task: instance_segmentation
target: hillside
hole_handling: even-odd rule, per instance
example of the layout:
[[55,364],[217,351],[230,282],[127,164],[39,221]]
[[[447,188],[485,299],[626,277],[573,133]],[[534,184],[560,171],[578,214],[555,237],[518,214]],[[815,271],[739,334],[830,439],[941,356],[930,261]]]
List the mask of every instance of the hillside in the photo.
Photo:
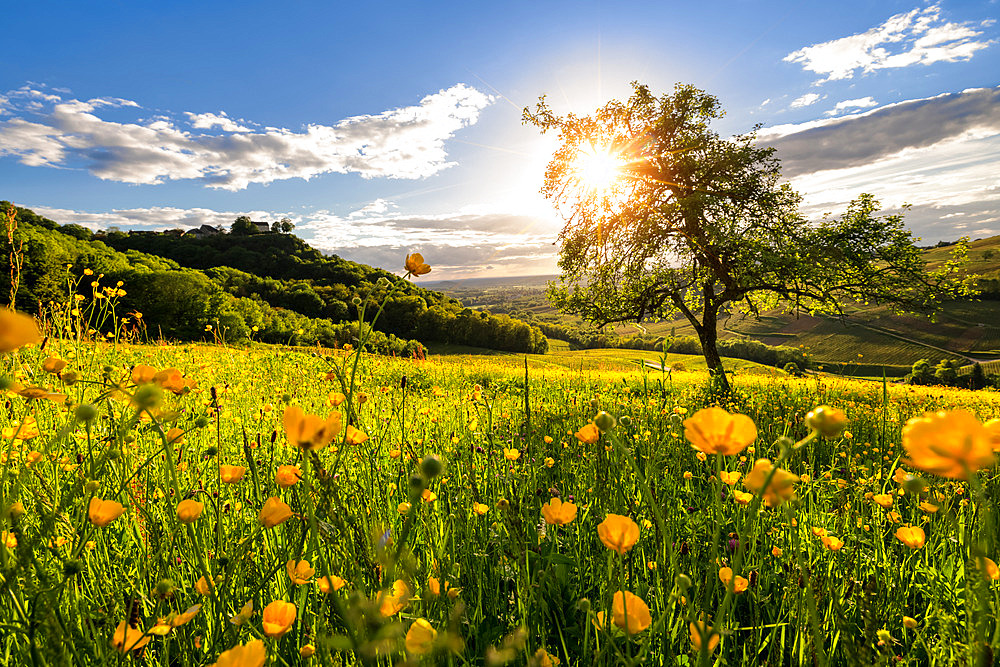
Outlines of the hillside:
[[[893,314],[881,306],[853,306],[844,320],[778,310],[763,313],[760,320],[734,312],[720,323],[721,340],[749,339],[770,345],[803,349],[814,365],[823,365],[828,370],[864,375],[880,375],[884,366],[889,375],[902,376],[921,358],[956,360],[963,364],[1000,357],[1000,236],[972,241],[969,245],[969,271],[982,276],[978,284],[983,292],[978,300],[947,302],[934,318]],[[691,336],[695,333],[684,318],[617,327],[601,331],[588,327],[576,317],[558,313],[545,299],[545,284],[558,276],[533,276],[483,281],[452,281],[437,288],[471,306],[508,313],[539,325],[549,338],[570,341],[575,347],[653,347],[657,339]],[[951,247],[944,244],[924,250],[929,268],[935,268],[948,258]]]
[[[226,234],[198,238],[167,233],[94,233],[78,225],[62,225],[15,206],[17,224],[13,246],[20,249],[22,266],[15,305],[22,311],[40,312],[67,302],[73,291],[87,298],[98,293],[108,306],[89,319],[87,326],[103,333],[109,327],[119,327],[122,314],[130,313],[146,338],[254,340],[275,343],[336,346],[358,339],[358,311],[370,322],[383,302],[384,308],[376,323],[375,347],[387,353],[414,354],[426,341],[480,346],[515,352],[544,352],[548,344],[538,328],[504,314],[496,315],[466,308],[457,300],[419,286],[383,270],[323,254],[293,235],[280,233]],[[0,291],[11,293],[11,259],[5,251],[0,262]],[[12,204],[0,201],[0,212],[7,214]]]

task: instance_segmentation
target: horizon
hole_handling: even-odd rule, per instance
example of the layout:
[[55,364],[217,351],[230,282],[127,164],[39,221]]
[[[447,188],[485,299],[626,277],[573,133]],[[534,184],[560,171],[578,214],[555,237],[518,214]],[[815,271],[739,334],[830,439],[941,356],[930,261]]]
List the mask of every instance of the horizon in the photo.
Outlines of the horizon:
[[[434,269],[434,281],[555,276],[561,220],[538,192],[554,141],[521,123],[521,111],[545,93],[557,112],[590,113],[606,101],[629,94],[628,81],[639,80],[661,95],[681,80],[717,96],[728,115],[713,128],[726,137],[761,123],[760,141],[776,147],[784,176],[803,196],[802,213],[812,219],[841,214],[852,197],[871,191],[890,213],[912,204],[904,219],[922,244],[1000,234],[1000,183],[994,166],[1000,156],[1000,37],[995,2],[852,2],[834,7],[805,7],[775,0],[762,3],[717,0],[709,7],[669,7],[648,1],[607,7],[597,3],[508,4],[501,8],[442,3],[419,7],[394,2],[390,10],[305,3],[279,10],[257,1],[236,15],[224,4],[182,2],[170,7],[82,7],[69,3],[12,9],[19,24],[39,27],[7,36],[8,58],[0,66],[0,197],[64,224],[140,231],[231,224],[239,214],[258,220],[292,219],[298,236],[322,252],[398,272],[407,253],[420,252]],[[223,34],[267,35],[263,40],[219,40]]]

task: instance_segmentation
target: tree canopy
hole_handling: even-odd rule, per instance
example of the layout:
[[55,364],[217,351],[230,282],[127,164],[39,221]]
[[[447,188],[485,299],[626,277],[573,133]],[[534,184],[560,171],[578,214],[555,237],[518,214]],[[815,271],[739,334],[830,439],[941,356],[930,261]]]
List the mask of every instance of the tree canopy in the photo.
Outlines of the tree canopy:
[[548,166],[542,193],[556,204],[566,221],[560,236],[561,282],[550,289],[550,297],[560,309],[601,325],[672,317],[681,312],[698,334],[707,363],[727,391],[729,387],[717,346],[719,316],[735,305],[755,314],[779,304],[795,309],[840,314],[851,301],[886,304],[898,311],[916,312],[931,309],[941,298],[968,294],[974,279],[960,275],[965,243],[956,244],[952,261],[930,273],[900,215],[876,215],[880,205],[870,194],[859,195],[840,219],[812,223],[799,214],[800,196],[780,178],[780,163],[772,148],[757,144],[755,130],[726,139],[709,127],[724,114],[717,98],[693,86],[678,84],[673,93],[655,97],[646,86],[635,83],[627,101],[612,100],[589,116],[556,115],[542,98],[534,110],[524,109],[524,120],[547,132],[559,132],[559,145]]

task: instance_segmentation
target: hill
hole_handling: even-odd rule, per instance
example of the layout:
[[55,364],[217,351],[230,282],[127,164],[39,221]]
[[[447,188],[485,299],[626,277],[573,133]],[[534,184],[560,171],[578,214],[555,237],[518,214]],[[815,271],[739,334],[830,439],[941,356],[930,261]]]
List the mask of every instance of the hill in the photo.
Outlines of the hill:
[[99,333],[120,326],[123,314],[131,313],[132,325],[141,324],[144,336],[186,340],[211,339],[238,340],[253,339],[274,343],[337,346],[359,338],[358,315],[371,323],[380,308],[373,345],[386,352],[413,355],[425,341],[481,346],[516,352],[544,352],[548,344],[539,329],[515,318],[466,308],[459,301],[372,267],[323,254],[291,234],[276,233],[181,236],[170,233],[94,233],[78,225],[64,225],[0,201],[0,213],[15,212],[14,252],[0,259],[0,292],[11,294],[11,255],[20,266],[20,282],[16,284],[16,307],[27,312],[59,311],[74,293],[103,300],[104,307],[88,315],[87,328]]
[[[881,375],[883,367],[890,376],[903,376],[918,359],[949,359],[968,365],[974,361],[1000,358],[1000,235],[969,242],[969,271],[980,275],[979,286],[982,292],[978,300],[945,302],[933,320],[927,317],[896,315],[882,307],[853,305],[843,320],[777,310],[762,313],[760,320],[734,312],[720,323],[720,338],[725,342],[749,341],[801,350],[814,366],[855,375]],[[556,276],[531,276],[512,279],[452,281],[437,288],[469,305],[507,313],[538,325],[549,338],[566,342],[577,348],[635,347],[653,350],[662,339],[681,339],[695,334],[685,318],[597,330],[575,317],[559,313],[545,299],[545,284]],[[943,243],[923,251],[930,269],[947,260],[952,244]]]

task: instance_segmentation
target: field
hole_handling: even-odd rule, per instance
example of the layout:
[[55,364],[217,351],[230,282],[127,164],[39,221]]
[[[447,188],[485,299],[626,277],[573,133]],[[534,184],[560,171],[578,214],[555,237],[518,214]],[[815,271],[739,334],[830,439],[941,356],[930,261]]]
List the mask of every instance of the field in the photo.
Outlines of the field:
[[[921,474],[902,479],[900,429],[904,422],[929,410],[969,409],[982,420],[1000,415],[999,394],[888,385],[826,377],[772,377],[750,364],[735,369],[735,392],[721,407],[754,420],[757,436],[728,454],[698,454],[687,439],[685,421],[717,401],[695,359],[667,359],[686,368],[669,373],[637,366],[659,355],[618,351],[558,352],[543,356],[441,354],[415,361],[337,351],[190,345],[132,346],[54,338],[5,356],[5,373],[15,381],[3,417],[0,649],[4,664],[284,665],[305,664],[737,664],[922,665],[989,664],[1000,649],[1000,588],[984,557],[999,558],[994,501],[1000,491],[996,466],[966,482]],[[821,403],[845,410],[848,430],[819,438],[802,419]],[[759,479],[760,458],[779,462],[781,475]],[[787,476],[795,480],[782,497],[759,492]],[[922,528],[927,542],[914,541],[910,525]]]

